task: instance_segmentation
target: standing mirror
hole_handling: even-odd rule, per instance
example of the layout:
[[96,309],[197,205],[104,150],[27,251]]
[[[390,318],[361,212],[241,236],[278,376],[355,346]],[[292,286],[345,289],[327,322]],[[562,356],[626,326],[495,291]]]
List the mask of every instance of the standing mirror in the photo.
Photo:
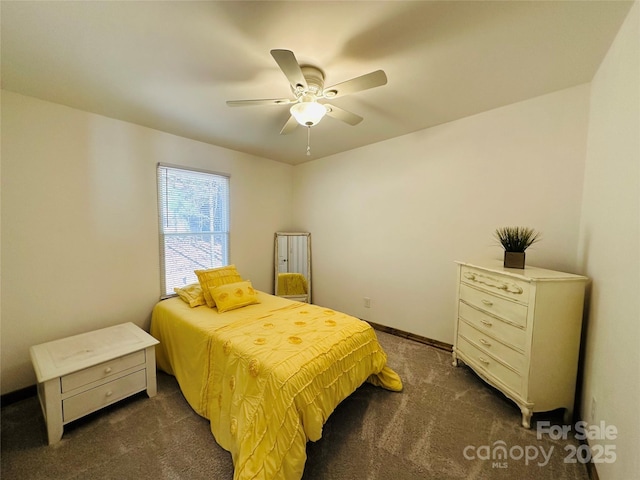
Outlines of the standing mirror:
[[311,303],[311,241],[310,233],[278,232],[275,235],[275,255],[274,259],[275,271],[275,295],[298,301]]

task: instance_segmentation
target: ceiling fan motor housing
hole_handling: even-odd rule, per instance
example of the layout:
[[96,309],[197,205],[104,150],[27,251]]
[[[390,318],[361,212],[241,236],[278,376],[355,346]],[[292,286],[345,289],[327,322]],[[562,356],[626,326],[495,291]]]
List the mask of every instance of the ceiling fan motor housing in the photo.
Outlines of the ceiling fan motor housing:
[[324,73],[316,67],[310,66],[301,66],[301,70],[308,86],[306,92],[301,84],[297,86],[299,90],[298,92],[293,91],[297,96],[311,94],[317,97],[321,97],[324,86]]

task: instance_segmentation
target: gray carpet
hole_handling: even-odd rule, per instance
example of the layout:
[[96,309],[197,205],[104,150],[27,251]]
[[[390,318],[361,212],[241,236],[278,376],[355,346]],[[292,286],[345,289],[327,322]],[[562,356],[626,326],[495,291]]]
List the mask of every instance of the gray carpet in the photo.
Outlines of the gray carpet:
[[[515,405],[480,380],[466,367],[452,367],[450,353],[378,331],[378,336],[389,357],[389,363],[403,378],[405,389],[402,393],[393,393],[365,384],[339,406],[326,423],[322,440],[308,444],[304,480],[379,479],[405,480],[414,479],[589,479],[585,465],[565,463],[567,445],[578,446],[576,440],[554,441],[546,437],[536,439],[536,421],[560,422],[561,413],[534,415],[532,430],[520,427],[520,413]],[[66,426],[62,441],[52,446],[46,446],[45,428],[37,398],[33,397],[3,407],[1,413],[1,476],[3,480],[22,479],[145,479],[232,480],[233,472],[230,454],[216,444],[207,421],[194,413],[182,396],[174,378],[158,372],[158,395],[152,399],[140,394]],[[502,461],[478,459],[501,441],[512,454]],[[518,453],[538,451],[538,458],[528,462]],[[550,459],[542,466],[541,447]]]

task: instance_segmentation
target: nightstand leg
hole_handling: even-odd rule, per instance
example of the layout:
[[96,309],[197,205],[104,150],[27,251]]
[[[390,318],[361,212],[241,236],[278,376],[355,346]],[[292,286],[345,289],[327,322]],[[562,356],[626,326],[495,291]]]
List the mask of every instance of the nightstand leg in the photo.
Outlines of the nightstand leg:
[[60,424],[55,424],[47,421],[47,428],[48,444],[51,445],[57,443],[61,440],[63,433],[63,426]]
[[155,346],[152,346],[145,349],[146,361],[146,379],[147,387],[146,391],[149,398],[154,397],[157,393],[156,365],[155,362]]
[[60,388],[60,380],[58,378],[48,381],[41,385],[38,391],[47,429],[48,445],[55,444],[61,440],[63,433],[62,402]]

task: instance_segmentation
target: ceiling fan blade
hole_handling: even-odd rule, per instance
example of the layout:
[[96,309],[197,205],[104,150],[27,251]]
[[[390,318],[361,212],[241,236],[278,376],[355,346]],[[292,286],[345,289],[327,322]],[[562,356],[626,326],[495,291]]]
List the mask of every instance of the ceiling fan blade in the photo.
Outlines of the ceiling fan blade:
[[354,93],[384,85],[387,83],[387,78],[385,72],[382,70],[378,70],[337,84],[326,88],[322,91],[325,98],[333,98]]
[[282,105],[292,103],[292,100],[285,98],[278,99],[265,99],[243,100],[238,100],[226,101],[227,105],[232,107],[239,106],[245,106],[268,105]]
[[363,117],[342,109],[329,104],[324,104],[327,110],[327,115],[340,120],[348,124],[353,126],[359,124],[363,119]]
[[280,132],[281,135],[285,135],[290,133],[294,131],[298,125],[298,123],[294,117],[290,116],[288,120],[285,124]]
[[308,86],[305,78],[294,54],[288,50],[275,49],[270,52],[290,83],[294,91],[300,88],[301,89],[306,90]]

